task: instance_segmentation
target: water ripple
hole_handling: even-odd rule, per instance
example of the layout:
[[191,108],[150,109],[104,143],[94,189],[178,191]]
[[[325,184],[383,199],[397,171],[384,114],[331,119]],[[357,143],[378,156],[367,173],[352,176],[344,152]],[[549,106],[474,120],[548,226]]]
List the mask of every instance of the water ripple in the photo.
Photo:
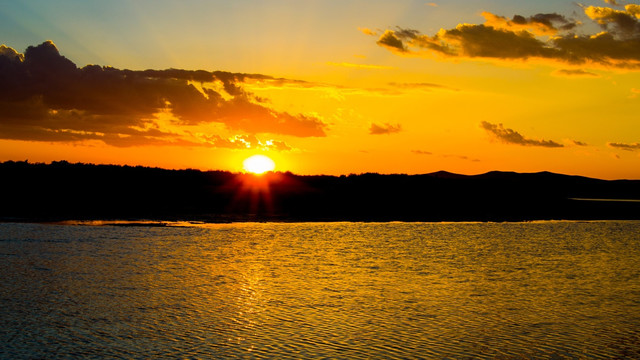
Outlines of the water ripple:
[[223,224],[182,227],[132,227],[26,224],[0,224],[0,330],[0,358],[22,359],[181,358],[244,358],[397,359],[420,358],[455,359],[584,359],[640,358],[640,222],[541,222],[496,224],[488,223],[433,224],[407,223]]

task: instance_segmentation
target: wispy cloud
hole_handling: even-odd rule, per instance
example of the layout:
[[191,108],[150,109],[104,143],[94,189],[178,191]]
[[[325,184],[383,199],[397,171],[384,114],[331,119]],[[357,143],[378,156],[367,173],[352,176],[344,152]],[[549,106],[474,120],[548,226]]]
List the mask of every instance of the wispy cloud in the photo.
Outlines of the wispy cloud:
[[[267,106],[264,100],[243,89],[242,84],[249,79],[278,81],[266,75],[184,70],[176,69],[135,71],[92,65],[79,68],[71,61],[60,54],[53,42],[48,41],[40,45],[30,47],[22,54],[4,45],[0,47],[0,77],[3,81],[0,91],[0,138],[4,139],[61,142],[74,142],[86,140],[97,140],[113,146],[163,145],[211,146],[188,134],[192,126],[216,123],[222,124],[232,131],[251,134],[267,133],[300,137],[324,137],[329,126],[318,117],[277,111]],[[221,89],[214,89],[216,83]]]
[[411,150],[411,152],[417,155],[422,155],[435,156],[443,158],[451,158],[468,161],[475,162],[479,162],[482,160],[463,155],[447,154],[435,154],[431,152],[422,150]]
[[402,128],[400,124],[393,124],[387,123],[380,125],[373,123],[372,123],[369,129],[369,134],[375,135],[390,134],[401,132]]
[[611,142],[607,145],[613,148],[619,149],[627,151],[636,151],[640,150],[640,143],[617,143]]
[[255,135],[239,135],[229,138],[224,138],[218,135],[204,135],[203,137],[206,143],[213,147],[219,148],[264,150],[289,151],[293,149],[283,141],[272,140],[262,141],[258,139]]
[[388,29],[378,38],[377,44],[399,55],[406,56],[431,56],[435,55],[445,58],[467,58],[490,59],[504,61],[543,60],[572,65],[583,65],[605,68],[640,69],[640,5],[628,4],[621,10],[606,7],[582,6],[585,16],[603,28],[598,34],[576,35],[585,32],[576,30],[582,24],[578,21],[556,13],[544,13],[528,17],[516,15],[511,19],[487,12],[481,13],[486,21],[482,24],[461,24],[451,29],[442,29],[434,35],[424,35],[417,30],[404,28]]
[[412,153],[419,155],[433,155],[433,153],[428,151],[420,150],[411,150]]
[[576,146],[588,146],[590,145],[586,143],[581,141],[575,140],[570,140],[571,143]]
[[342,101],[345,97],[350,95],[361,96],[399,96],[410,92],[455,91],[461,91],[460,89],[441,84],[433,83],[402,83],[390,82],[378,87],[369,87],[363,88],[342,86],[328,83],[312,82],[284,79],[261,79],[245,78],[241,83],[245,89],[254,90],[262,90],[279,89],[283,88],[316,91],[323,93],[327,97]]
[[483,120],[480,125],[485,130],[499,140],[505,143],[526,146],[533,146],[555,148],[564,147],[564,145],[558,143],[550,140],[542,140],[530,139],[511,129],[504,128],[502,124],[492,124]]
[[576,78],[597,78],[601,77],[600,75],[595,73],[580,69],[559,69],[552,72],[552,75],[559,77]]
[[366,35],[375,36],[377,35],[377,32],[372,30],[368,28],[358,27],[358,30],[364,34]]

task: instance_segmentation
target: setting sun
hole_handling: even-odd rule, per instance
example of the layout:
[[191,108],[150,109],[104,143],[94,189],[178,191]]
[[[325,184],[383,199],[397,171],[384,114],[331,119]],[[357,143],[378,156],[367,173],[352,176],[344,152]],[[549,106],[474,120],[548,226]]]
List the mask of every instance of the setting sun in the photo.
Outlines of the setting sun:
[[275,164],[273,160],[268,157],[264,155],[255,155],[248,158],[243,161],[243,167],[245,171],[256,174],[260,174],[271,171],[275,170]]

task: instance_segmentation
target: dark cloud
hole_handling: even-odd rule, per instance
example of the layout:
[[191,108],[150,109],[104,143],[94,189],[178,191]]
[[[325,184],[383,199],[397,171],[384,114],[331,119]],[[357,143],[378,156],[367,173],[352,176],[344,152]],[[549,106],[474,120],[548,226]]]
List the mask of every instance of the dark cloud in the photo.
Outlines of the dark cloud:
[[[159,118],[164,117],[177,129],[185,129],[192,125],[223,123],[230,129],[250,134],[267,133],[301,137],[326,136],[327,125],[316,117],[280,112],[264,106],[266,101],[244,90],[242,84],[246,81],[279,80],[265,75],[222,72],[196,71],[176,69],[135,71],[118,69],[106,66],[89,65],[79,68],[71,61],[60,54],[53,42],[49,41],[37,46],[31,46],[22,54],[7,46],[0,46],[0,139],[71,142],[86,140],[99,140],[114,146],[153,145],[208,145],[162,126]],[[220,90],[213,90],[215,82],[222,85]]]
[[[400,37],[403,30],[396,32],[388,29],[386,33],[388,38],[397,38],[401,43],[395,47],[405,49],[401,52],[409,53],[408,46],[420,49],[424,49],[448,56],[461,56],[508,59],[538,57],[552,57],[555,50],[546,46],[543,42],[537,39],[530,32],[515,32],[482,25],[461,24],[454,29],[444,30],[432,37],[424,35]],[[403,39],[408,45],[402,43]]]
[[638,12],[638,5],[630,4],[625,6],[625,10],[618,10],[606,7],[600,7],[592,6],[584,7],[585,14],[590,18],[595,21],[604,29],[624,37],[637,37],[640,32],[640,25],[636,16]]
[[553,72],[552,75],[563,77],[572,77],[593,78],[599,78],[600,76],[598,74],[580,69],[560,69]]
[[407,52],[407,49],[400,38],[396,35],[394,31],[390,30],[386,30],[377,41],[378,45],[385,47],[393,51],[402,52],[402,53]]
[[481,123],[481,127],[501,141],[505,143],[514,144],[525,146],[534,146],[556,148],[563,147],[563,145],[550,140],[541,140],[529,139],[512,129],[504,128],[502,124],[493,124],[483,121]]
[[554,44],[563,51],[562,58],[568,62],[573,63],[578,63],[591,62],[609,66],[615,66],[623,68],[640,68],[640,38],[633,39],[619,40],[610,33],[604,32],[596,35],[590,36],[561,37],[553,40]]
[[535,24],[539,24],[547,27],[551,29],[566,30],[570,30],[577,27],[578,23],[576,21],[567,19],[562,15],[555,13],[551,13],[547,14],[537,14],[527,19],[529,23]]
[[496,29],[492,27],[481,25],[462,25],[455,29],[450,30],[446,32],[445,37],[452,41],[459,43],[462,54],[471,57],[508,58],[517,58],[544,57],[548,56],[553,51],[545,47],[543,43],[528,32],[514,32]]
[[608,143],[608,146],[619,149],[629,151],[635,151],[640,150],[640,143]]
[[577,146],[587,146],[590,144],[587,144],[587,143],[576,140],[571,140],[572,143]]
[[517,32],[525,30],[537,35],[553,35],[562,30],[570,30],[576,27],[577,23],[573,20],[568,19],[562,15],[555,13],[542,13],[529,17],[525,17],[520,15],[516,15],[511,19],[493,14],[488,12],[483,12],[482,15],[486,20],[484,25],[493,27],[499,29],[504,29]]
[[460,24],[452,29],[442,29],[432,36],[424,35],[413,29],[386,30],[377,43],[399,54],[408,56],[436,54],[446,57],[460,57],[511,60],[544,59],[551,61],[574,64],[640,69],[640,5],[629,4],[622,10],[603,7],[583,7],[585,14],[605,30],[597,34],[585,35],[578,35],[579,22],[555,13],[538,14],[530,17],[516,15],[511,19],[486,12],[482,13],[486,20],[484,24]]
[[428,151],[418,150],[411,150],[412,153],[419,155],[433,155],[433,153]]
[[376,135],[387,134],[391,134],[400,132],[402,129],[400,124],[392,125],[394,124],[387,123],[380,125],[373,123],[372,123],[369,129],[369,134]]

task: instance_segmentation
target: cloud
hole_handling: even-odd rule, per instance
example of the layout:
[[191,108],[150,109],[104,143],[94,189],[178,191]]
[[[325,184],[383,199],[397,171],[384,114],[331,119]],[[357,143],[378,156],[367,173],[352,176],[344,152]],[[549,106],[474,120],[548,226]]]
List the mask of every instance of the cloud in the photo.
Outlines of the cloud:
[[438,7],[438,4],[433,2],[430,2],[425,5],[427,5],[433,7]]
[[583,78],[599,78],[600,76],[598,74],[580,69],[559,69],[552,72],[552,75],[560,77],[567,77],[574,78],[578,77]]
[[0,139],[60,142],[77,142],[87,140],[97,140],[113,146],[162,145],[211,146],[188,134],[191,126],[217,123],[224,124],[228,129],[251,134],[267,133],[300,137],[326,137],[327,124],[315,116],[282,112],[267,107],[264,100],[244,90],[242,86],[245,81],[279,81],[267,75],[184,70],[178,69],[136,71],[118,69],[106,66],[90,65],[79,68],[70,60],[61,55],[53,42],[48,41],[36,46],[29,46],[22,55],[6,45],[0,47]]
[[406,53],[409,51],[405,46],[400,38],[396,35],[395,31],[390,30],[386,30],[377,41],[377,44],[395,52]]
[[272,140],[268,140],[264,142],[260,141],[255,135],[237,135],[231,138],[224,138],[218,135],[204,135],[205,140],[210,146],[218,148],[239,149],[243,149],[285,151],[289,151],[293,149],[283,141]]
[[635,151],[640,150],[640,143],[613,143],[611,142],[607,144],[607,145],[613,148],[619,149],[627,151]]
[[573,145],[580,146],[587,146],[590,144],[587,144],[587,143],[576,140],[570,140],[570,141]]
[[475,57],[509,59],[551,56],[546,53],[554,51],[547,48],[529,32],[514,32],[495,28],[490,26],[480,25],[460,24],[455,29],[447,30],[442,30],[436,35],[432,37],[418,34],[417,30],[402,29],[398,31],[386,30],[382,37],[378,40],[378,44],[400,53],[410,55],[417,55],[417,53],[408,49],[413,48],[442,55],[446,57]]
[[[322,92],[322,96],[340,101],[344,100],[346,96],[352,95],[359,96],[396,96],[416,91],[420,92],[443,91],[461,91],[460,89],[441,84],[424,82],[422,83],[402,83],[390,82],[383,87],[349,87],[328,83],[301,81],[303,80],[279,79],[270,78],[266,79],[260,79],[249,78],[241,80],[245,89],[256,90],[261,90],[280,89],[284,88],[291,89],[299,89]],[[340,64],[335,65],[340,67]]]
[[616,34],[626,37],[637,37],[640,32],[640,25],[638,22],[638,16],[640,13],[640,5],[630,4],[625,6],[625,10],[620,10],[604,7],[589,6],[584,8],[585,14],[591,19],[595,21],[604,29]]
[[267,133],[287,135],[302,137],[319,137],[326,136],[325,131],[327,125],[316,117],[303,115],[294,115],[284,112],[276,112],[260,104],[253,103],[245,96],[238,96],[220,105],[217,114],[221,122],[231,129],[244,131],[255,134],[258,133]]
[[412,153],[419,155],[433,155],[433,153],[428,151],[418,150],[411,150]]
[[373,123],[372,123],[369,129],[369,134],[376,135],[387,134],[391,134],[400,132],[402,129],[400,124],[392,125],[394,124],[387,123],[380,125]]
[[363,34],[373,36],[377,36],[377,32],[374,31],[370,29],[366,28],[358,27],[358,30],[362,32]]
[[0,56],[6,58],[9,64],[10,63],[19,63],[23,61],[24,59],[24,55],[20,53],[19,53],[12,48],[6,46],[6,45],[2,44],[1,46],[0,44]]
[[580,22],[556,13],[543,13],[528,17],[517,15],[510,19],[487,12],[481,13],[485,20],[484,24],[460,24],[451,29],[442,29],[433,35],[424,35],[417,30],[398,27],[394,30],[388,29],[379,37],[377,44],[399,55],[406,56],[436,56],[447,59],[467,58],[506,61],[543,61],[567,64],[574,66],[589,66],[603,68],[640,69],[640,5],[628,4],[621,10],[606,7],[582,6],[587,17],[603,29],[601,33],[578,35],[583,33]]
[[564,147],[564,145],[558,143],[550,140],[541,140],[529,139],[512,129],[504,128],[502,124],[492,124],[482,120],[481,127],[499,140],[505,143],[526,146],[534,146],[554,148]]
[[621,6],[621,4],[616,0],[604,0],[604,2],[615,6]]
[[265,148],[269,150],[282,151],[290,151],[294,149],[283,141],[271,140],[269,140],[265,142]]
[[443,158],[453,158],[461,160],[469,161],[474,162],[480,162],[480,160],[476,158],[471,158],[467,156],[462,155],[446,154],[433,154],[432,152],[420,150],[411,150],[412,153],[419,155],[427,155],[431,156],[431,155]]
[[510,19],[487,12],[480,13],[486,20],[484,25],[498,29],[516,32],[521,31],[527,31],[537,35],[554,35],[561,30],[569,30],[576,27],[577,23],[564,17],[556,13],[543,14],[539,14],[526,18],[520,15],[516,15]]

